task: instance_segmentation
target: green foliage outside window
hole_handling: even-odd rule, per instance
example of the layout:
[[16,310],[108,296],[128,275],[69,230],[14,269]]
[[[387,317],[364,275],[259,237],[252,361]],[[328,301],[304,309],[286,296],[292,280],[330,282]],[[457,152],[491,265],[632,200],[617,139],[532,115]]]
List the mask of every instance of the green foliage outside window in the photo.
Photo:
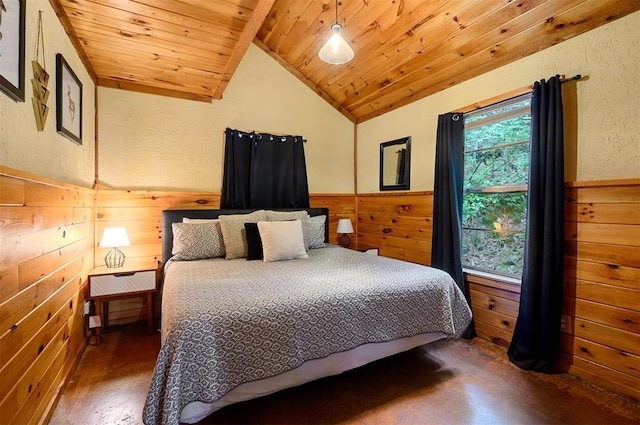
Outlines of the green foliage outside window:
[[530,99],[527,97],[521,101],[497,108],[491,108],[485,113],[475,113],[468,120],[465,116],[465,132],[464,187],[462,227],[462,260],[465,267],[512,276],[517,278],[521,277],[522,272],[526,223],[527,186],[529,166],[530,113]]

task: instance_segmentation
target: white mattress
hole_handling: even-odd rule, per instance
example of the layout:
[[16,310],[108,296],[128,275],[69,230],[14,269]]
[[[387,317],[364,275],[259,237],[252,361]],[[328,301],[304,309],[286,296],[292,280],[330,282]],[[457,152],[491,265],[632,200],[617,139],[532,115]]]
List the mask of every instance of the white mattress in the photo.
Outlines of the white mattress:
[[307,361],[297,368],[266,379],[245,383],[240,385],[228,393],[221,399],[213,403],[191,402],[181,411],[180,421],[186,423],[196,423],[216,411],[228,405],[252,399],[306,383],[324,377],[339,374],[343,372],[366,364],[446,337],[443,333],[436,332],[423,334],[382,343],[371,343],[362,345],[349,351],[332,354],[325,358]]

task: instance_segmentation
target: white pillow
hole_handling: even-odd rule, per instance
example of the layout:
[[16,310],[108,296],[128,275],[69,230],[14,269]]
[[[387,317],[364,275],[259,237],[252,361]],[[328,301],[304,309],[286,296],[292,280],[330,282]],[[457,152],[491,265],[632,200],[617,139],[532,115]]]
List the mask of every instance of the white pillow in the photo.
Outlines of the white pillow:
[[321,248],[325,247],[325,227],[326,215],[318,215],[320,216],[308,217],[307,230],[306,234],[308,241],[308,248],[310,249]]
[[173,239],[172,255],[175,260],[193,260],[209,258],[221,257],[225,256],[225,253],[220,224],[218,220],[205,223],[172,223]]
[[257,222],[267,220],[265,210],[258,210],[248,214],[220,215],[219,217],[226,255],[225,259],[247,258],[248,247],[246,237],[245,223]]
[[263,247],[263,262],[269,262],[301,258],[308,258],[304,243],[302,228],[302,224],[300,220],[294,220],[292,221],[267,221],[258,222],[258,227]]

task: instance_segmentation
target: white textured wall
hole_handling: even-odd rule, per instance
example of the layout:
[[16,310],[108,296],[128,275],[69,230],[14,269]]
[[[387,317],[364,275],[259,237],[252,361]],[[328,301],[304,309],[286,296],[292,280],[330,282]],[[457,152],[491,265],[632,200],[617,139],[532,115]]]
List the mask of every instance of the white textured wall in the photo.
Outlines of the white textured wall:
[[[95,114],[94,85],[49,3],[45,0],[29,0],[26,9],[25,95],[25,102],[15,102],[0,91],[0,165],[39,175],[61,181],[91,188],[94,182],[95,126],[94,120]],[[83,84],[83,144],[79,145],[56,132],[56,89],[55,54],[61,52]],[[43,11],[43,28],[45,39],[46,69],[50,76],[48,87],[51,93],[47,103],[50,109],[43,133],[37,131],[32,104],[32,72],[31,61],[34,57],[39,9]]]
[[215,101],[211,104],[106,88],[98,88],[99,131],[99,180],[112,188],[149,189],[201,190],[221,191],[224,131],[228,127],[245,130],[302,135],[308,140],[305,149],[310,191],[314,193],[353,193],[353,124],[283,68],[259,48],[251,45],[224,93],[224,99]]
[[[569,155],[576,157],[567,159],[571,169],[566,180],[586,181],[593,180],[634,178],[640,177],[640,67],[640,11],[508,65],[374,119],[358,124],[358,193],[378,192],[379,143],[412,135],[411,191],[433,190],[433,174],[435,158],[435,140],[438,115],[529,85],[538,80],[560,74],[571,76],[578,74],[588,76],[588,80],[576,83],[577,97],[577,117],[569,116],[568,126],[577,126],[577,149],[568,145]],[[565,104],[572,103],[572,99],[565,99]]]

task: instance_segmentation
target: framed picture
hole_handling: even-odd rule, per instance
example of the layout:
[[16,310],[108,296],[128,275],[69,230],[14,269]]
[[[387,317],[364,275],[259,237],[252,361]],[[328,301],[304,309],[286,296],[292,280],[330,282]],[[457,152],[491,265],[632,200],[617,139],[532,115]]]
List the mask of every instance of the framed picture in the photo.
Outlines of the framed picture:
[[56,105],[57,131],[76,142],[82,145],[82,84],[65,59],[59,52],[56,56]]
[[24,101],[25,95],[25,75],[24,71],[25,55],[25,8],[26,0],[0,0],[0,90],[16,101]]

